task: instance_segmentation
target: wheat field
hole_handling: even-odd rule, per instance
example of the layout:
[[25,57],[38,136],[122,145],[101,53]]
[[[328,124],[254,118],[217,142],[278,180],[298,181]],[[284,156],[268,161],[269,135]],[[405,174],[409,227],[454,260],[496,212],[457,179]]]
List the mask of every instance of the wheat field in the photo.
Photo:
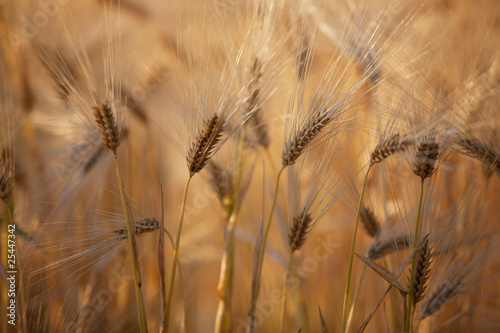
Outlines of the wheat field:
[[0,332],[499,332],[500,328],[500,213],[499,207],[500,147],[500,1],[494,0],[192,0],[2,0],[0,6]]

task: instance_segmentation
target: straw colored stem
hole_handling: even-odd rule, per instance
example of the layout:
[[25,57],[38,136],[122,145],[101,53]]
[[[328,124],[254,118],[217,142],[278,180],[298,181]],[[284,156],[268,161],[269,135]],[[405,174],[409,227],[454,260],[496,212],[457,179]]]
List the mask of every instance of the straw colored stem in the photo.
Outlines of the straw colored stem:
[[167,301],[166,310],[165,329],[168,333],[169,326],[171,305],[174,288],[176,274],[176,270],[178,258],[179,247],[180,243],[180,239],[184,217],[188,191],[190,182],[194,174],[191,174],[187,179],[183,195],[183,197],[180,216],[178,226],[174,251],[170,281],[169,291]]
[[355,309],[359,295],[360,290],[365,271],[366,271],[366,264],[363,263],[362,271],[361,272],[359,282],[358,282],[354,298],[351,307],[347,321],[346,327],[346,331],[349,331],[350,325],[351,325],[352,319]]
[[228,223],[225,236],[225,248],[221,263],[221,269],[218,289],[219,303],[216,318],[216,323],[215,332],[229,332],[231,329],[231,309],[232,287],[234,261],[234,233],[236,224],[238,217],[240,205],[240,199],[241,185],[243,176],[244,160],[244,139],[242,134],[239,139],[239,161],[237,178],[231,207],[231,212]]
[[160,333],[165,332],[166,328],[166,300],[165,277],[165,255],[164,257],[165,249],[165,233],[161,231],[164,230],[164,220],[163,197],[163,188],[160,184],[161,208],[161,214],[160,227],[158,249],[158,264],[160,279],[160,330],[159,328]]
[[114,154],[114,158],[121,199],[127,227],[128,241],[131,255],[134,275],[134,284],[137,304],[140,329],[141,333],[147,332],[147,322],[144,303],[141,288],[142,284],[138,258],[138,251],[135,236],[135,223],[133,219],[127,197],[126,196],[123,180],[120,171],[116,153]]
[[268,147],[264,149],[266,156],[271,166],[273,173],[277,173],[278,171],[276,165],[273,161],[273,160],[270,148]]
[[347,323],[348,315],[348,303],[351,284],[352,270],[354,253],[357,233],[363,199],[365,192],[368,177],[371,169],[374,164],[371,163],[366,173],[361,194],[360,196],[354,228],[350,252],[349,261],[348,274],[346,284],[344,299],[343,313],[342,326],[342,333],[346,332]]
[[[414,286],[413,287],[415,277],[416,257],[415,255],[412,260],[409,289],[408,300],[408,305],[406,311],[405,332],[408,333],[410,332],[412,326],[412,322],[411,317],[412,317],[412,313]],[[422,206],[423,202],[424,186],[424,179],[422,177],[420,187],[420,197],[417,218],[415,230],[415,236],[414,240],[413,249],[415,249],[418,243],[420,227]]]
[[286,276],[283,288],[282,297],[281,317],[280,322],[280,327],[279,332],[282,333],[284,332],[285,325],[286,309],[286,303],[287,287],[293,261],[293,251],[290,255],[290,257],[289,262],[287,266]]
[[249,314],[251,319],[249,325],[249,333],[253,332],[257,302],[260,289],[260,279],[262,271],[262,267],[264,258],[266,244],[267,238],[270,228],[278,194],[280,178],[285,166],[283,166],[278,173],[276,181],[275,190],[269,215],[265,228],[260,249],[255,281],[255,290],[253,294],[254,295],[251,301],[251,308]]

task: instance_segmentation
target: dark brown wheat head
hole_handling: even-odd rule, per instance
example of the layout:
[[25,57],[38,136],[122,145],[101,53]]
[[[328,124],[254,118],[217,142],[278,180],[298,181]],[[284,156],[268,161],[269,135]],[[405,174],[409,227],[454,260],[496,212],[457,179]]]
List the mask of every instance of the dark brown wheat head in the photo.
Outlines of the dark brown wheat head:
[[3,202],[8,203],[9,198],[12,193],[13,189],[11,185],[11,179],[10,172],[0,157],[0,200],[5,201]]
[[221,142],[222,133],[224,129],[224,120],[214,113],[209,119],[205,121],[203,127],[199,130],[196,138],[189,149],[187,155],[187,166],[191,176],[199,172],[204,168],[219,146],[220,146]]
[[371,159],[370,164],[372,165],[381,162],[391,156],[399,152],[403,152],[411,143],[411,141],[403,139],[398,133],[380,141],[375,148],[371,155]]
[[367,234],[373,238],[377,237],[381,229],[381,225],[372,210],[364,205],[361,208],[360,216],[360,220]]
[[418,144],[414,164],[413,162],[414,167],[413,172],[423,180],[430,177],[434,173],[436,161],[439,156],[439,144],[435,142],[435,137],[424,138],[424,140]]
[[233,181],[231,172],[227,169],[223,168],[221,164],[213,160],[208,163],[207,168],[210,174],[210,184],[213,189],[217,195],[220,201],[222,202],[226,196],[230,195],[232,191],[232,183]]
[[428,280],[430,270],[429,269],[432,254],[431,250],[429,246],[429,240],[427,237],[423,242],[421,250],[416,253],[416,257],[415,275],[413,285],[414,299],[416,303],[422,300],[424,296],[424,293],[427,287],[426,284]]
[[292,251],[293,252],[301,248],[303,245],[310,230],[311,222],[312,224],[312,219],[311,214],[306,211],[307,210],[302,210],[298,215],[293,218],[293,222],[289,234],[289,244]]
[[311,117],[308,121],[306,121],[299,131],[298,130],[285,145],[282,156],[282,163],[283,167],[289,166],[294,164],[304,151],[328,123],[330,123],[332,119],[328,112],[320,112]]
[[[158,229],[159,229],[159,221],[155,218],[147,218],[142,220],[136,221],[136,229],[135,231],[136,235],[139,235],[154,231]],[[122,228],[114,230],[114,232],[116,235],[115,239],[119,240],[123,240],[128,239],[128,235],[126,226]]]
[[111,150],[115,153],[120,144],[121,140],[120,132],[118,126],[117,120],[116,120],[111,106],[107,101],[101,105],[97,107],[93,107],[95,121],[97,125],[105,146]]

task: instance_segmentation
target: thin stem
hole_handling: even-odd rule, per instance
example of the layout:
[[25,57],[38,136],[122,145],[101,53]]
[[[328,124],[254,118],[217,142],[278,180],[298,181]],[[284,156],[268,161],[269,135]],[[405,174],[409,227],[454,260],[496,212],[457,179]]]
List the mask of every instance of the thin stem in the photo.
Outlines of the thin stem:
[[241,185],[243,176],[244,162],[244,139],[242,134],[239,139],[239,158],[238,172],[232,201],[231,212],[226,230],[225,239],[225,250],[221,262],[221,269],[218,289],[219,303],[216,319],[216,323],[215,332],[229,332],[231,329],[231,324],[230,320],[231,316],[231,307],[232,287],[234,259],[234,233],[240,207],[240,202]]
[[279,184],[281,175],[285,167],[282,167],[278,173],[277,176],[275,188],[275,193],[273,197],[271,208],[266,226],[264,232],[260,248],[255,281],[255,288],[251,302],[251,309],[249,314],[250,318],[249,329],[249,333],[253,333],[257,302],[260,289],[260,280],[266,244],[267,238],[270,228],[275,207],[278,193],[279,189]]
[[346,333],[346,328],[348,312],[348,302],[350,290],[351,282],[352,271],[353,261],[356,239],[357,232],[361,210],[363,200],[365,192],[367,181],[370,171],[373,166],[371,163],[366,173],[361,194],[360,196],[354,228],[352,239],[350,254],[349,259],[349,264],[348,273],[345,291],[344,300],[343,312],[342,329],[342,333]]
[[165,271],[165,233],[160,231],[164,229],[164,220],[163,191],[163,187],[160,183],[161,208],[161,217],[159,237],[158,250],[158,260],[160,280],[160,330],[159,328],[160,333],[165,332],[166,320],[166,314],[165,316],[166,308]]
[[[412,260],[411,272],[410,279],[408,299],[408,305],[406,311],[406,321],[405,332],[409,333],[412,325],[411,322],[413,301],[414,285],[413,287],[415,277],[416,257],[415,255]],[[421,214],[423,202],[424,188],[424,178],[422,177],[420,187],[420,197],[417,218],[415,230],[415,236],[414,240],[413,249],[415,249],[417,245],[419,237],[420,226],[421,220]]]
[[355,294],[353,301],[353,303],[350,310],[346,326],[346,331],[349,331],[349,329],[355,309],[359,295],[360,290],[365,271],[366,271],[366,264],[363,263],[362,270],[360,276],[359,282],[358,282]]
[[268,159],[272,169],[273,173],[277,173],[277,168],[273,160],[270,149],[268,148],[264,149],[264,150],[266,154],[267,159]]
[[283,288],[282,297],[281,317],[280,324],[280,328],[279,332],[282,333],[284,332],[285,317],[286,309],[286,303],[287,287],[291,270],[293,259],[293,251],[290,255],[289,263],[288,263],[285,280]]
[[171,302],[172,300],[174,285],[175,283],[176,271],[180,241],[181,232],[183,223],[187,196],[189,186],[192,176],[189,176],[186,183],[183,195],[181,210],[178,227],[175,246],[174,250],[172,267],[170,281],[169,292],[167,300],[166,311],[165,329],[167,333],[168,332],[170,317]]
[[120,171],[116,153],[114,157],[118,182],[119,183],[120,195],[124,212],[126,224],[127,226],[128,242],[132,259],[133,270],[134,274],[134,282],[138,312],[140,331],[142,333],[147,332],[147,322],[143,296],[141,290],[142,283],[138,258],[138,251],[135,236],[135,223],[125,191],[123,180]]

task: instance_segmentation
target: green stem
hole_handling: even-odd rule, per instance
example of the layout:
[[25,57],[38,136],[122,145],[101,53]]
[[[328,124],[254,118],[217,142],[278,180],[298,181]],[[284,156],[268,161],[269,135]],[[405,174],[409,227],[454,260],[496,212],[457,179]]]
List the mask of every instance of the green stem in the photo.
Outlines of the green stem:
[[231,329],[231,309],[232,287],[234,259],[234,233],[240,207],[240,203],[241,185],[243,176],[244,162],[244,139],[242,134],[239,139],[239,157],[238,170],[235,187],[233,192],[234,194],[232,200],[231,211],[225,235],[225,249],[221,263],[221,269],[219,283],[218,287],[219,303],[216,319],[216,323],[215,332],[229,332]]
[[178,256],[180,241],[181,232],[183,223],[186,204],[187,195],[189,186],[192,176],[189,176],[185,186],[182,203],[181,210],[178,227],[175,246],[174,250],[172,267],[170,281],[169,292],[167,300],[166,311],[166,324],[165,329],[167,333],[169,328],[170,314],[171,304],[173,293],[175,281]]
[[347,319],[348,315],[348,302],[351,284],[352,269],[356,238],[359,221],[362,205],[363,200],[365,192],[367,181],[370,171],[373,166],[371,163],[366,173],[364,181],[362,190],[359,201],[354,228],[350,252],[348,273],[345,291],[344,300],[343,312],[342,329],[342,333],[346,332]]
[[279,184],[281,175],[285,167],[282,167],[278,173],[277,176],[275,188],[275,193],[272,202],[271,208],[264,232],[260,249],[255,281],[255,287],[253,295],[251,302],[251,309],[249,313],[250,318],[249,329],[249,333],[253,333],[257,302],[260,289],[260,280],[266,244],[267,238],[270,228],[275,207],[278,193],[279,189]]
[[279,332],[282,333],[284,332],[285,317],[286,309],[286,298],[287,292],[286,294],[289,277],[291,270],[293,258],[293,251],[290,255],[289,263],[288,263],[285,280],[283,288],[282,297],[281,318],[280,324],[280,328]]
[[[408,305],[406,311],[406,321],[405,332],[409,333],[412,325],[412,311],[414,287],[415,272],[416,262],[416,256],[414,256],[412,260],[411,272],[410,279],[408,299]],[[421,214],[423,201],[424,189],[424,179],[422,177],[420,187],[420,198],[416,223],[414,240],[413,249],[415,249],[417,245],[419,237],[420,226],[421,220]]]
[[138,312],[140,332],[144,333],[148,331],[147,326],[147,322],[143,296],[141,290],[142,283],[138,258],[138,251],[135,236],[135,222],[131,212],[129,203],[125,191],[123,180],[120,171],[116,153],[114,157],[118,182],[120,191],[120,195],[125,217],[126,224],[127,226],[128,242],[132,259],[134,278],[134,282]]

